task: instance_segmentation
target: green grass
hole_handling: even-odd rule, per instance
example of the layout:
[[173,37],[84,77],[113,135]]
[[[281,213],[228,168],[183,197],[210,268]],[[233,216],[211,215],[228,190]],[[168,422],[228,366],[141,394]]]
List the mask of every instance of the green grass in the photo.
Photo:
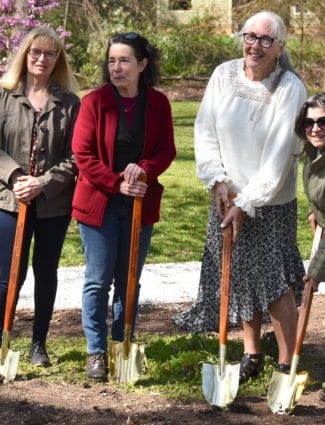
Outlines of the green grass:
[[[189,335],[177,334],[166,337],[161,337],[157,335],[142,334],[138,335],[138,339],[145,344],[145,351],[148,363],[148,371],[140,376],[138,382],[123,387],[125,391],[131,391],[140,394],[151,394],[156,393],[171,398],[204,400],[201,378],[202,366],[204,362],[218,364],[218,341],[214,335]],[[48,351],[53,365],[47,368],[42,368],[31,366],[28,360],[28,353],[30,346],[30,340],[22,337],[12,339],[11,350],[20,350],[20,358],[17,379],[31,380],[37,378],[47,383],[58,384],[66,383],[81,387],[99,385],[85,377],[86,351],[86,343],[83,337],[63,337],[48,338]],[[238,395],[247,394],[266,396],[268,385],[272,372],[276,365],[277,349],[273,333],[263,335],[261,342],[261,347],[265,356],[264,367],[258,378],[250,379],[239,387]],[[308,353],[308,355],[302,355],[299,364],[299,371],[308,370],[310,374],[309,387],[319,388],[321,383],[311,378],[316,371],[318,362],[317,353]],[[227,353],[226,357],[228,362],[238,363],[242,352],[242,342],[238,340],[229,340],[227,344]],[[119,385],[111,381],[109,385]]]
[[[203,185],[197,177],[195,167],[193,141],[193,124],[200,102],[172,102],[177,156],[171,167],[159,178],[165,189],[162,204],[160,221],[155,225],[152,242],[147,259],[147,263],[181,262],[188,261],[200,261],[204,245],[209,204],[209,198]],[[301,168],[299,174],[298,206],[299,210],[298,231],[298,245],[304,259],[309,258],[312,236],[306,219],[307,203],[301,183]],[[82,252],[77,225],[72,220],[65,243],[60,263],[61,266],[79,266],[83,264]]]

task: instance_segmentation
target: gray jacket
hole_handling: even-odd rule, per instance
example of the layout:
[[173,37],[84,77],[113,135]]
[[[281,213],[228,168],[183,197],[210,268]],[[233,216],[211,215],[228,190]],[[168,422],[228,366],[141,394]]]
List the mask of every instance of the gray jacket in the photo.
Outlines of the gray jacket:
[[[46,218],[70,214],[72,198],[77,170],[71,151],[71,142],[74,125],[80,107],[80,99],[76,95],[62,91],[60,88],[53,86],[50,91],[50,97],[39,119],[39,132],[37,150],[37,176],[42,187],[42,193],[35,199],[37,217]],[[15,197],[10,184],[10,177],[15,170],[21,170],[25,174],[29,174],[29,169],[31,153],[31,147],[32,129],[34,117],[34,110],[23,92],[8,91],[0,88],[0,208],[12,212],[18,211],[18,203]]]
[[310,264],[307,274],[317,281],[325,281],[325,150],[316,159],[316,150],[310,143],[306,143],[305,147],[306,155],[303,173],[303,178],[304,188],[309,201],[309,213],[313,212],[319,226],[323,227],[323,236],[316,254]]

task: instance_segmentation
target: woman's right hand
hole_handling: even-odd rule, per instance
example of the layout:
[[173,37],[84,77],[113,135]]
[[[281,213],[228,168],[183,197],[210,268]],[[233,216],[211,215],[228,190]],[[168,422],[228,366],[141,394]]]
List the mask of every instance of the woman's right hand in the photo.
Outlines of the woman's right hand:
[[139,197],[144,197],[145,194],[148,186],[146,183],[140,181],[136,181],[133,183],[128,183],[127,181],[123,180],[120,185],[120,193],[121,193],[128,196]]

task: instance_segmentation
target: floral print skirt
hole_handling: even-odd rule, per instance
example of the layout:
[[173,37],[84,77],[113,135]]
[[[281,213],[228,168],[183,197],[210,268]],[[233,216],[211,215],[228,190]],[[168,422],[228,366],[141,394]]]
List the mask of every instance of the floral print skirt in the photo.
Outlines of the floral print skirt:
[[[252,320],[255,310],[263,313],[263,322],[269,321],[269,305],[283,295],[292,287],[296,298],[297,306],[300,303],[304,285],[302,279],[305,273],[304,266],[297,247],[296,234],[297,212],[297,203],[295,199],[287,204],[256,208],[256,214],[254,218],[246,216],[238,238],[232,250],[229,313],[229,326],[238,326],[241,320],[248,321]],[[214,200],[212,199],[208,221],[207,234],[202,263],[198,294],[197,299],[190,309],[175,315],[173,319],[177,326],[192,333],[202,333],[214,331],[219,332],[219,314],[222,244],[222,236],[221,221],[217,214]]]

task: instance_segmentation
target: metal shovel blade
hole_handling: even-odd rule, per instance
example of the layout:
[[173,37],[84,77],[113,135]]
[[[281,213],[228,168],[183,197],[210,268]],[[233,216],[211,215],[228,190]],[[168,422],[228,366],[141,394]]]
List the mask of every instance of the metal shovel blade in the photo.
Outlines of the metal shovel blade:
[[202,372],[202,389],[205,397],[209,404],[221,407],[225,407],[234,401],[237,394],[239,385],[239,374],[240,364],[228,364],[223,367],[223,371],[220,371],[219,365],[208,363],[203,363]]
[[147,360],[145,354],[145,345],[142,343],[130,343],[127,356],[125,353],[125,342],[114,341],[110,341],[109,346],[109,368],[110,378],[116,382],[123,384],[133,383],[139,379],[140,375],[146,372],[147,368]]
[[268,391],[268,403],[270,408],[273,413],[284,414],[290,414],[293,410],[302,394],[308,378],[308,372],[304,372],[292,375],[277,371],[273,371],[271,380]]
[[8,331],[3,331],[2,340],[2,344],[0,354],[0,383],[7,383],[15,379],[18,366],[19,358],[20,353],[13,351],[9,349],[10,336]]

